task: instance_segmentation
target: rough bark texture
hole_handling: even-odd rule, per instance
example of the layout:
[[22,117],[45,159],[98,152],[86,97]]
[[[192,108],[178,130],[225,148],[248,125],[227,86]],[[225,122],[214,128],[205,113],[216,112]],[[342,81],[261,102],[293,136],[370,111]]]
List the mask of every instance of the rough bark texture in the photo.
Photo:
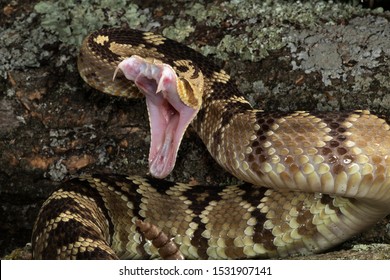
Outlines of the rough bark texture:
[[[123,8],[121,1],[109,8],[83,1],[76,9],[65,5],[59,7],[34,1],[22,5],[0,2],[0,231],[0,257],[29,242],[32,226],[41,204],[60,182],[83,172],[110,172],[136,174],[147,174],[147,158],[150,140],[146,109],[142,100],[127,100],[106,96],[93,90],[83,83],[76,70],[75,57],[80,39],[89,32],[102,26],[127,25],[137,28],[152,29],[197,48],[201,51],[226,60],[226,66],[253,104],[273,110],[339,110],[359,108],[367,108],[390,117],[390,12],[374,11],[342,4],[335,4],[319,1],[302,1],[299,8],[295,2],[288,3],[264,4],[254,8],[251,0],[238,3],[239,8],[223,1],[188,3],[169,1],[128,1]],[[190,130],[185,137],[174,172],[169,179],[186,182],[191,181],[212,184],[228,184],[236,180],[215,164],[194,132]],[[352,258],[385,259],[390,257],[389,245],[358,245],[349,250],[315,256],[313,258]],[[357,244],[389,243],[390,238],[389,219],[385,219],[370,230],[336,249],[348,249]],[[83,16],[84,22],[77,22],[71,11],[83,14],[83,7],[94,7],[92,14]],[[279,15],[269,15],[276,11],[281,11]],[[19,259],[26,256],[14,253]]]

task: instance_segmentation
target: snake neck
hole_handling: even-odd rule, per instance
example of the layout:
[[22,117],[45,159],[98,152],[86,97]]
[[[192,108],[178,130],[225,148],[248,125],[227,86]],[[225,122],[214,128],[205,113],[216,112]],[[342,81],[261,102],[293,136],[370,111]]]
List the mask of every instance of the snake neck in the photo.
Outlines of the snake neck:
[[223,95],[223,90],[228,91],[229,85],[219,87],[220,92],[215,92],[217,87],[214,82],[214,95],[206,96],[203,102],[203,106],[193,124],[195,129],[216,161],[228,171],[241,180],[254,184],[282,190],[298,190],[308,192],[331,194],[362,199],[368,203],[380,204],[382,208],[389,209],[390,189],[390,141],[389,126],[386,120],[365,111],[322,113],[312,113],[300,111],[290,113],[276,112],[266,112],[251,108],[247,101],[238,94],[227,93],[224,99],[217,102]]

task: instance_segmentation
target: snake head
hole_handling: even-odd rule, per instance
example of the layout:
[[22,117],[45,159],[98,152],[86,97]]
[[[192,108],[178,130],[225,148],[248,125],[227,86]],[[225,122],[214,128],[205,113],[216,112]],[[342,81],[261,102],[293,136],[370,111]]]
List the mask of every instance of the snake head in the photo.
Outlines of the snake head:
[[177,153],[185,131],[200,109],[203,87],[197,87],[197,84],[187,80],[185,76],[179,77],[174,69],[169,65],[155,59],[145,59],[135,55],[120,62],[114,74],[114,80],[118,70],[121,70],[127,79],[133,81],[140,91],[145,95],[149,116],[151,132],[151,143],[149,155],[149,169],[152,176],[159,178],[163,178],[169,175],[173,169],[176,161]]

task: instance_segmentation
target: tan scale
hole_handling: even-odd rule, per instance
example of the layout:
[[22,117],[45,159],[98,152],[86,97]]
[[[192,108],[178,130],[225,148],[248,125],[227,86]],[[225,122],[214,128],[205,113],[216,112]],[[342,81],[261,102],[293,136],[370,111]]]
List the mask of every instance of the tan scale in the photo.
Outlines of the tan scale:
[[103,46],[105,43],[110,41],[109,37],[107,36],[97,35],[99,36],[96,36],[93,40],[95,43]]
[[143,35],[143,39],[147,42],[157,46],[160,45],[164,44],[164,42],[166,39],[166,38],[160,35],[149,32],[144,32]]

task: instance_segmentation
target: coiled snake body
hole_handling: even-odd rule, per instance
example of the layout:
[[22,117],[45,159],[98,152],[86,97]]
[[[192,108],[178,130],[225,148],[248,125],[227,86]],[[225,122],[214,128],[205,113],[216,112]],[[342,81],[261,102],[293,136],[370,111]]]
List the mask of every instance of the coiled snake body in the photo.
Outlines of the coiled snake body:
[[230,76],[197,52],[176,42],[151,33],[125,29],[104,29],[93,33],[86,38],[81,49],[78,64],[80,74],[88,84],[108,94],[129,97],[142,95],[134,87],[132,80],[146,97],[151,123],[152,140],[149,158],[151,175],[163,178],[172,170],[182,135],[190,121],[218,164],[246,183],[241,185],[221,187],[193,186],[147,177],[112,175],[87,175],[67,181],[44,203],[35,224],[32,237],[34,258],[97,259],[165,257],[170,258],[203,258],[208,259],[281,257],[297,253],[306,254],[323,251],[345,240],[368,227],[390,212],[390,127],[386,120],[367,111],[315,113],[301,111],[286,113],[253,109],[238,90]]

